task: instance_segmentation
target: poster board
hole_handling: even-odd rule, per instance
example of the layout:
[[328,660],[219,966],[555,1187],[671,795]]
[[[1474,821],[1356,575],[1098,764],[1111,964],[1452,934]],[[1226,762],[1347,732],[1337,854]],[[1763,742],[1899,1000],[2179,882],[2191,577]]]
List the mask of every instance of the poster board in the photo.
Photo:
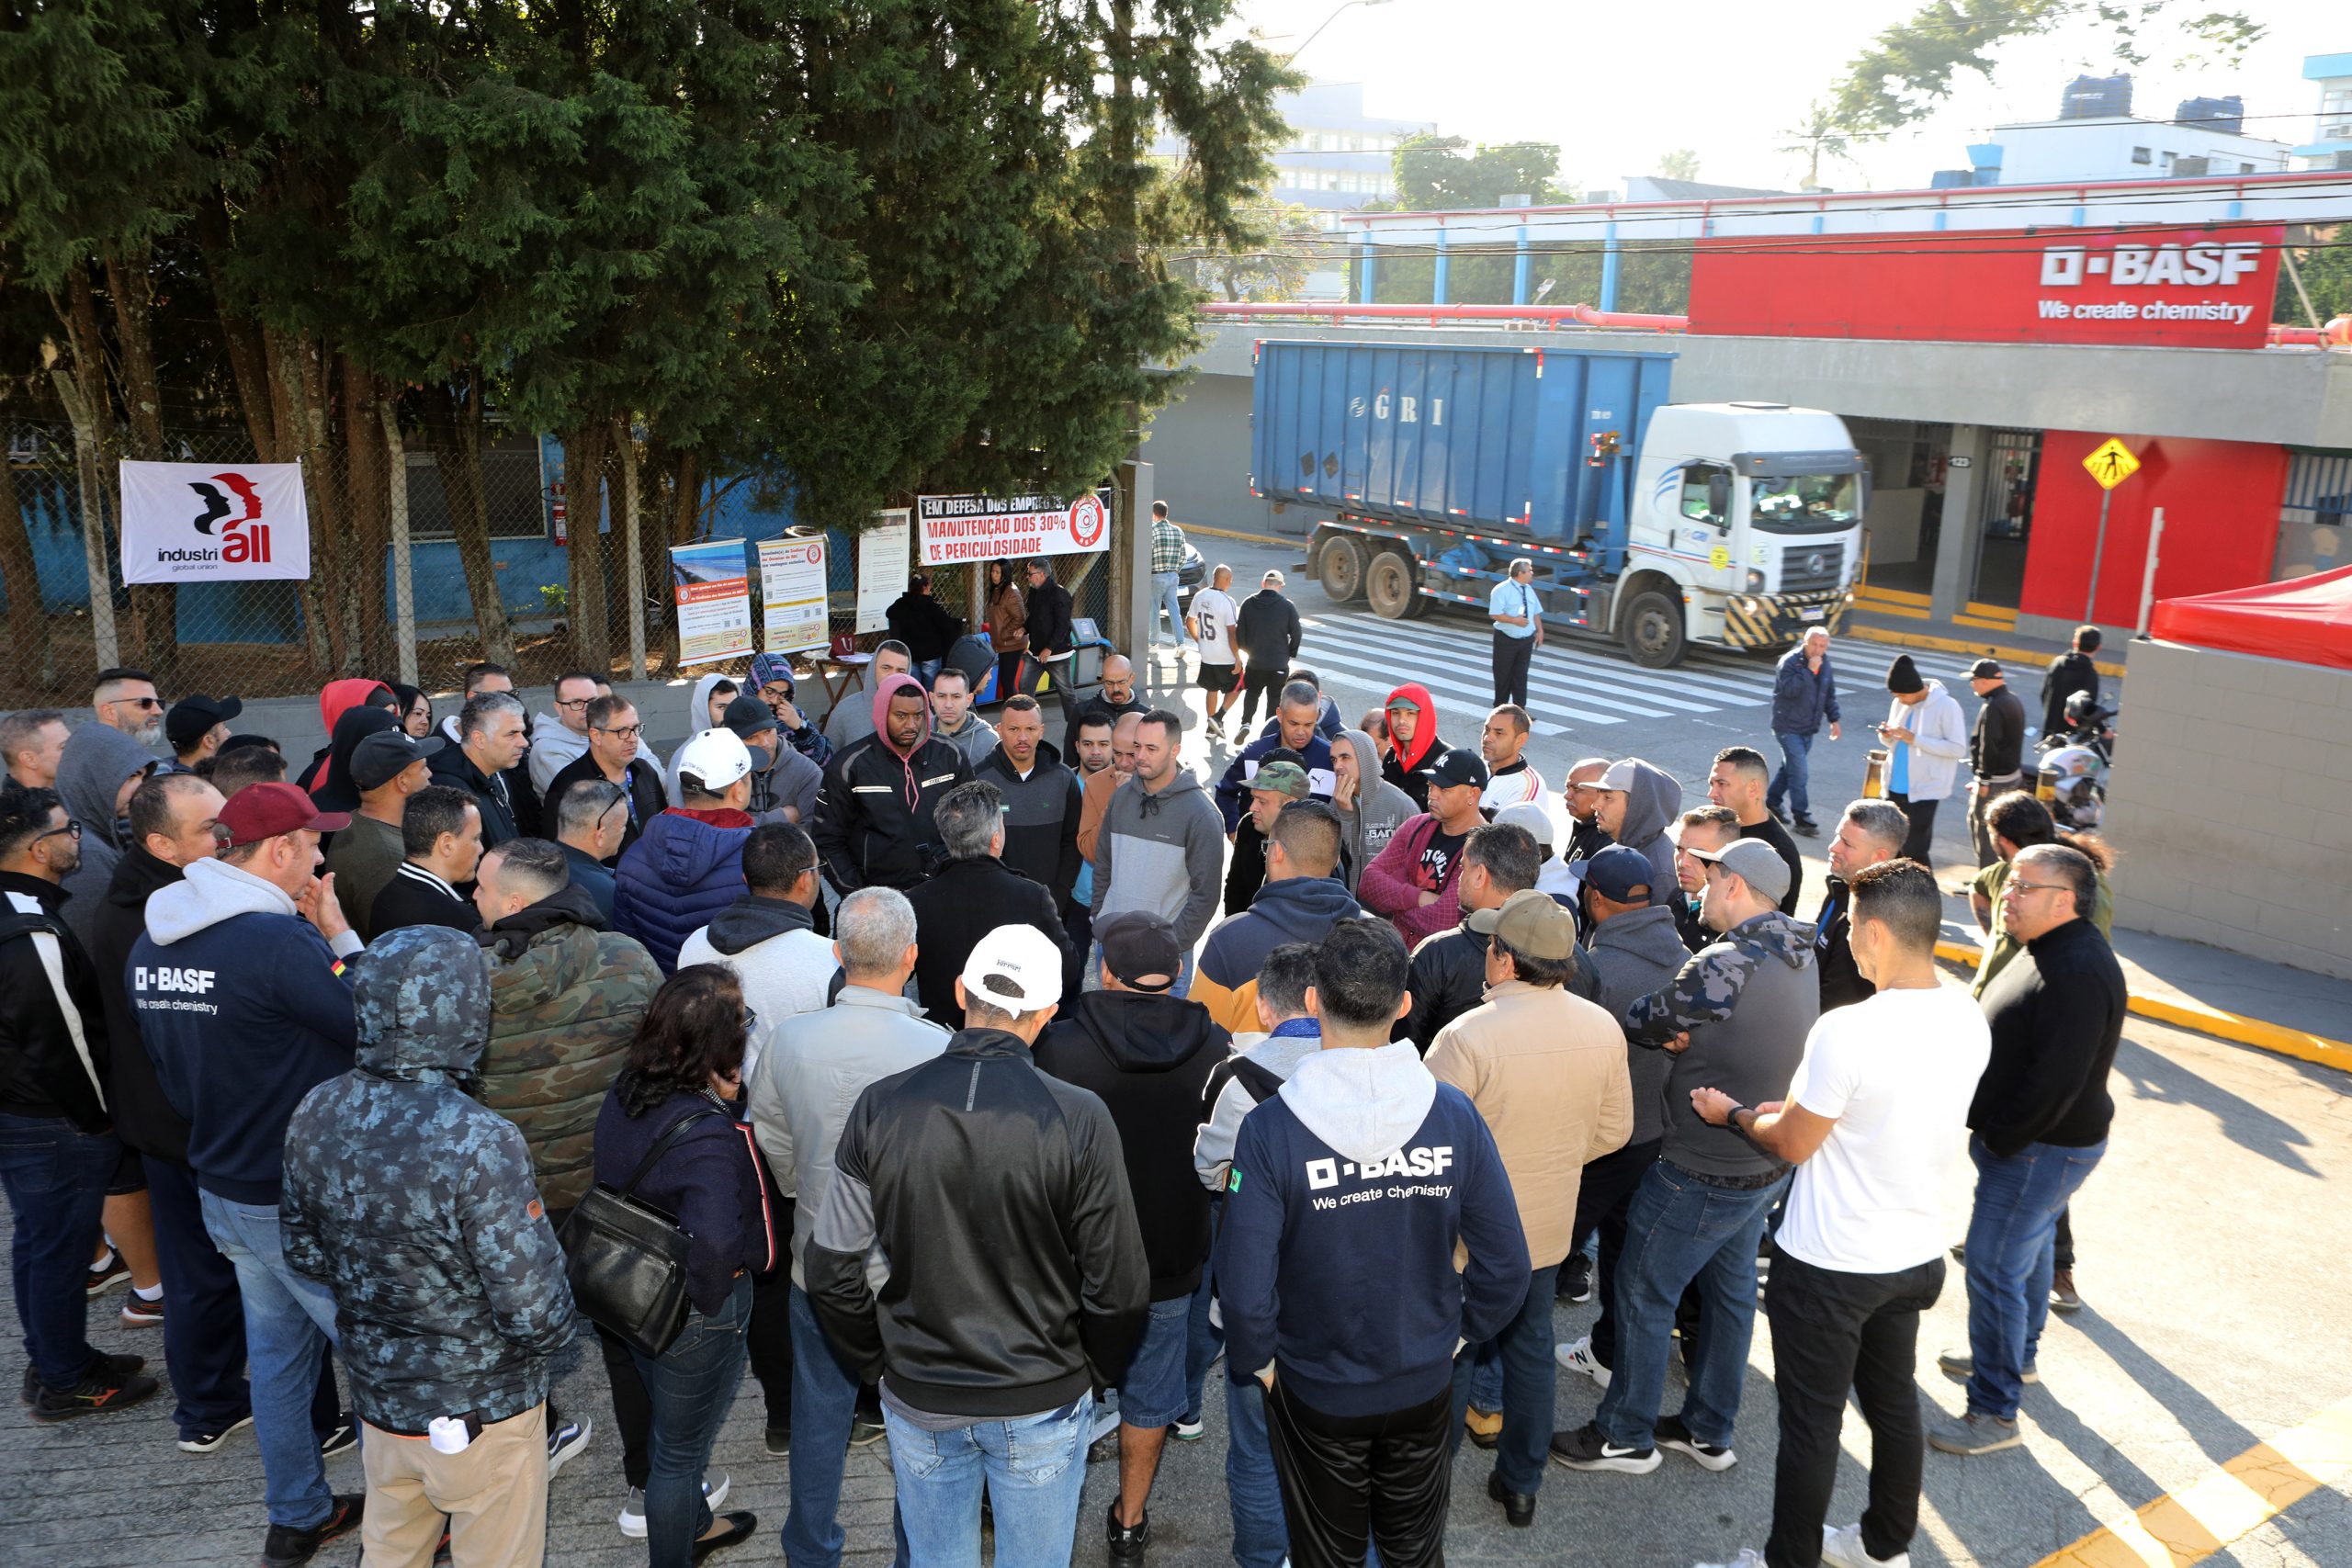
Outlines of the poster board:
[[1106,551],[1109,545],[1112,491],[1105,487],[1070,500],[1046,495],[993,497],[979,495],[926,495],[918,497],[916,512],[921,530],[923,565],[935,566]]
[[748,572],[745,564],[744,540],[738,538],[707,541],[671,548],[670,552],[676,604],[681,666],[749,656],[753,651]]
[[786,653],[824,649],[830,638],[826,544],[822,534],[810,537],[791,536],[762,541],[758,546],[763,612],[763,639],[767,651]]
[[878,521],[859,537],[854,629],[861,634],[887,629],[887,607],[907,590],[911,515],[908,508],[880,510],[874,514]]

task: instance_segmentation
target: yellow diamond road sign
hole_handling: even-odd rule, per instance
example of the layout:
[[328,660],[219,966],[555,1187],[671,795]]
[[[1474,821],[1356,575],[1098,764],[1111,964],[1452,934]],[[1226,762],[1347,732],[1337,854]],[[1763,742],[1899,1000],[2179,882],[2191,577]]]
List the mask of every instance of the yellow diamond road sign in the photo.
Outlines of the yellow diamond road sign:
[[2134,474],[2141,466],[2137,457],[2120,439],[2109,438],[2084,459],[2084,467],[2103,489],[2111,491]]

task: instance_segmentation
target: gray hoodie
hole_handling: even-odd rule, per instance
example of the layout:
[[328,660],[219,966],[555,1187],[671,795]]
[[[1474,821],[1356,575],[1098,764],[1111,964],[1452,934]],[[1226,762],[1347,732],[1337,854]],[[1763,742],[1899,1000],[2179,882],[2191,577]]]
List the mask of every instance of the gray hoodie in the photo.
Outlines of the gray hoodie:
[[127,734],[94,721],[73,729],[62,751],[55,786],[69,817],[81,824],[80,865],[61,885],[69,898],[62,912],[66,924],[87,950],[117,863],[127,844],[119,837],[116,801],[125,780],[156,767],[158,757]]
[[1691,1089],[1711,1086],[1748,1106],[1784,1098],[1820,1010],[1809,927],[1772,911],[1751,918],[1690,957],[1665,987],[1632,1003],[1623,1017],[1628,1038],[1638,1047],[1658,1047],[1679,1032],[1687,1032],[1690,1043],[1669,1062],[1664,1094],[1664,1157],[1696,1174],[1738,1177],[1763,1174],[1780,1164],[1736,1134],[1700,1120],[1689,1100]]
[[1425,1065],[1417,1047],[1408,1040],[1374,1049],[1320,1050],[1298,1062],[1279,1094],[1308,1132],[1339,1153],[1358,1163],[1369,1163],[1398,1151],[1428,1118],[1436,1097],[1437,1080]]
[[1113,793],[1097,839],[1091,914],[1098,923],[1108,914],[1141,908],[1164,918],[1173,925],[1179,947],[1189,952],[1203,937],[1220,903],[1225,846],[1222,815],[1191,770],[1179,764],[1170,783],[1157,794],[1148,792],[1137,779]]
[[1000,741],[994,726],[979,717],[976,710],[967,709],[963,726],[952,732],[933,722],[933,736],[955,745],[975,770],[995,750]]
[[1668,906],[1681,896],[1675,870],[1675,847],[1666,832],[1681,812],[1682,788],[1671,775],[1641,759],[1629,759],[1635,774],[1628,790],[1624,818],[1615,841],[1641,851],[1654,870],[1650,884],[1652,904]]
[[[1598,984],[1597,1003],[1621,1021],[1634,1002],[1668,985],[1691,956],[1680,939],[1671,908],[1652,906],[1621,912],[1595,929],[1589,950],[1589,968]],[[1671,1060],[1662,1051],[1629,1046],[1634,1123],[1627,1144],[1635,1145],[1660,1138],[1663,1129],[1663,1093]]]
[[1371,863],[1403,823],[1418,813],[1410,797],[1382,776],[1377,745],[1369,734],[1360,729],[1342,728],[1335,744],[1345,744],[1354,750],[1359,783],[1355,806],[1340,809],[1347,885],[1351,893],[1355,892],[1363,869]]

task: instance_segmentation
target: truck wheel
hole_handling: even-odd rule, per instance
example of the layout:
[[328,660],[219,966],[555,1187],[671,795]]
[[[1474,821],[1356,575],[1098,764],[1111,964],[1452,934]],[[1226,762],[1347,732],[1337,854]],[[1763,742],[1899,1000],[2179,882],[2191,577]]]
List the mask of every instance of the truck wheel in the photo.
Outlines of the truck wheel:
[[1331,535],[1323,541],[1317,558],[1317,574],[1326,593],[1334,603],[1344,604],[1359,601],[1364,596],[1369,552],[1361,541],[1344,535]]
[[1622,624],[1623,643],[1636,664],[1648,668],[1668,668],[1679,662],[1683,650],[1683,607],[1676,597],[1652,590],[1639,594],[1626,607]]
[[1418,570],[1408,557],[1389,549],[1373,557],[1365,575],[1365,596],[1372,610],[1383,619],[1400,620],[1412,617],[1418,611]]

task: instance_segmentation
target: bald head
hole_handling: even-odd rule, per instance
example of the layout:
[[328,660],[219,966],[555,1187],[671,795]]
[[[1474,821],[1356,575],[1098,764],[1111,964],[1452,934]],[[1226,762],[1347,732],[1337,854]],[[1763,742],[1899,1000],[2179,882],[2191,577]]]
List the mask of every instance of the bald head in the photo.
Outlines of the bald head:
[[1135,766],[1139,734],[1143,715],[1130,710],[1122,714],[1114,725],[1113,734],[1113,770],[1122,775],[1132,774]]
[[1564,803],[1571,818],[1580,824],[1592,822],[1598,807],[1599,793],[1596,787],[1610,764],[1605,759],[1589,758],[1579,761],[1568,772],[1563,785]]
[[1134,698],[1135,671],[1131,660],[1124,655],[1113,653],[1104,661],[1102,671],[1102,694],[1107,703],[1114,705],[1129,702]]

